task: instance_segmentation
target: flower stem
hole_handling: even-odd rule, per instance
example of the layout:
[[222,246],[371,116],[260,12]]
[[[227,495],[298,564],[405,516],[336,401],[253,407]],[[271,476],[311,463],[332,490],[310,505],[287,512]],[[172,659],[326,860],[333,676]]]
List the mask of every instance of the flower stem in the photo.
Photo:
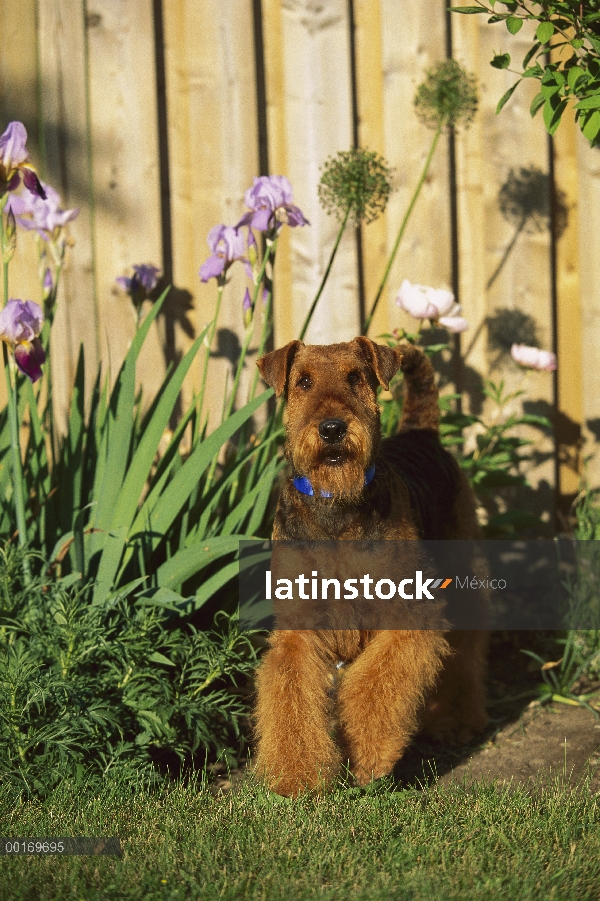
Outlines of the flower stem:
[[376,309],[386,284],[397,252],[411,214],[415,205],[428,172],[444,124],[444,120],[440,119],[422,172],[413,195],[403,219],[384,273],[383,279],[380,284],[370,313],[367,317],[362,328],[362,334],[366,335],[371,324]]
[[[254,331],[254,315],[247,329],[237,366],[232,389],[225,411],[223,419],[228,418],[231,413],[235,400],[244,363]],[[263,280],[267,267],[268,262],[271,261],[271,269],[274,265],[277,238],[275,238],[271,243],[267,243],[261,266],[257,277],[252,302],[252,309],[255,310],[258,297]],[[268,281],[272,284],[272,278],[268,277]]]
[[[270,334],[272,326],[272,317],[271,313],[272,305],[272,290],[269,290],[267,296],[266,304],[265,304],[261,334],[257,355],[257,359],[263,355],[265,350],[266,344]],[[259,374],[258,366],[256,367],[253,376],[249,400],[254,399],[258,382]]]
[[341,225],[325,271],[319,287],[308,313],[298,339],[303,340],[319,300],[329,276],[334,260],[350,214],[350,207],[348,207]]
[[[13,485],[15,509],[19,544],[23,549],[27,543],[27,536],[23,482],[23,475],[19,435],[18,409],[16,385],[11,378],[10,364],[7,345],[3,342],[3,357],[8,399],[8,411],[13,469]],[[8,270],[9,264],[4,257],[5,243],[5,235],[2,211],[4,203],[0,204],[0,248],[3,260],[3,307],[7,304],[9,298],[8,287]],[[31,573],[29,559],[25,556],[23,560],[23,572],[25,583],[30,585],[31,579]]]
[[[43,413],[43,421],[48,433],[53,467],[56,463],[57,451],[53,414],[53,389],[51,351],[51,331],[55,313],[62,268],[62,260],[58,259],[56,264],[53,284],[49,296],[44,299],[44,284],[45,268],[42,264],[40,269],[42,284],[42,293],[44,316],[44,323],[40,337],[46,356],[46,363],[43,376],[46,386],[46,394],[45,409]],[[37,396],[40,397],[42,391],[41,386]]]
[[210,331],[206,343],[206,348],[199,401],[198,406],[198,419],[199,427],[202,428],[202,414],[203,404],[206,386],[208,366],[210,355],[210,351],[215,333],[222,299],[225,281],[218,283],[217,301],[214,318],[213,318]]
[[[254,332],[254,315],[247,328],[235,374],[232,389],[224,406],[222,417],[222,423],[230,416],[234,405],[245,360]],[[277,237],[268,240],[256,281],[252,301],[252,310],[255,310],[259,293],[269,261],[271,259],[271,268],[274,262],[276,250]],[[212,482],[218,461],[218,454],[213,459],[207,475],[205,486],[205,492],[209,489]],[[270,295],[272,292],[272,278],[268,275],[268,280],[271,285]]]

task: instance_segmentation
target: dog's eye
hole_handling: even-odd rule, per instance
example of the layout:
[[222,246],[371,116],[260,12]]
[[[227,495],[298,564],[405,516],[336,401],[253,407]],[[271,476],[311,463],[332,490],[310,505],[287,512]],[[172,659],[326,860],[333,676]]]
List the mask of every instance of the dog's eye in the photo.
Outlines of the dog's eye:
[[312,386],[312,381],[308,375],[303,375],[299,380],[297,384],[301,389],[305,391],[309,390]]
[[361,376],[360,372],[356,371],[352,371],[348,374],[347,379],[348,383],[352,386],[357,385],[361,380]]

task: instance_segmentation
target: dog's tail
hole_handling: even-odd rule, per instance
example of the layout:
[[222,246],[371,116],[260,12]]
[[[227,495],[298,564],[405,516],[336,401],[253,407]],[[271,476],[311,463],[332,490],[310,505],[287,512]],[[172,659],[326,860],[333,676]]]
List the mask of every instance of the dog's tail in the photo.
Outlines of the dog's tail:
[[404,376],[404,399],[402,416],[399,428],[399,433],[411,429],[424,429],[439,430],[439,418],[438,391],[435,379],[435,372],[428,357],[418,348],[411,345],[402,346],[403,353],[400,366]]

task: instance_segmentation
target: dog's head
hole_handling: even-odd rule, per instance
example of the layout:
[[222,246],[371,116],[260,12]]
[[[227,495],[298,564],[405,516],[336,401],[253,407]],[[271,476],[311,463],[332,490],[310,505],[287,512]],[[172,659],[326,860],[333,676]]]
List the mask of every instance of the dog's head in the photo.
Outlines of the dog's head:
[[260,358],[257,363],[263,378],[275,391],[278,396],[284,394],[287,401],[285,418],[287,431],[286,453],[297,473],[309,479],[315,491],[327,492],[338,498],[355,497],[363,491],[366,470],[375,462],[380,440],[379,409],[376,397],[377,385],[387,388],[390,380],[400,367],[403,349],[378,345],[364,336],[347,343],[305,346],[301,341],[292,341],[284,347]]

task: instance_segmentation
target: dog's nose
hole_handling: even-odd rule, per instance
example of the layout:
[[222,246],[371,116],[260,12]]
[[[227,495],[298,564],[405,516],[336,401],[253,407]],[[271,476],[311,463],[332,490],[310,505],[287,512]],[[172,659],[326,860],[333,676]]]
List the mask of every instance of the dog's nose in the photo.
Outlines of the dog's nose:
[[340,419],[325,419],[319,425],[319,434],[322,439],[329,443],[335,443],[341,441],[344,437],[347,431],[347,425],[345,421]]

